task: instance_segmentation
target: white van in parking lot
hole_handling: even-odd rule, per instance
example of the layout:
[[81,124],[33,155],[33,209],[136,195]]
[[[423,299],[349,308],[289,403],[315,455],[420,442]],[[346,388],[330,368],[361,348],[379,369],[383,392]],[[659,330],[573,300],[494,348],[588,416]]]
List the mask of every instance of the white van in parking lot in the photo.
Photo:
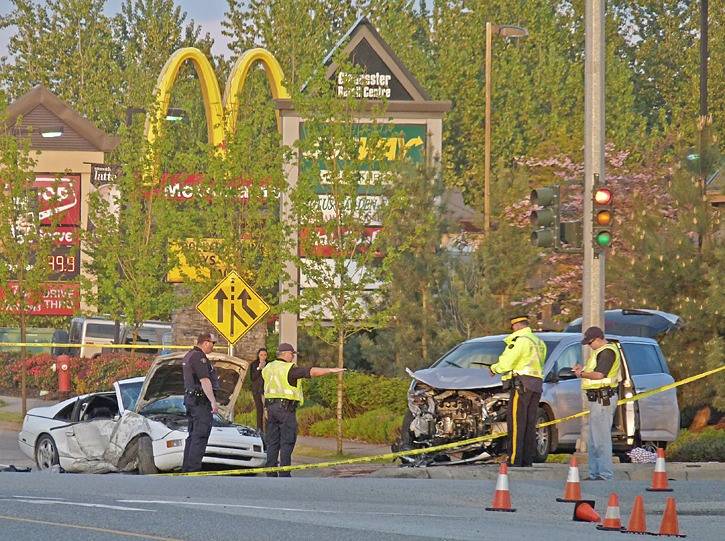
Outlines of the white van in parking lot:
[[[101,317],[74,317],[71,322],[68,342],[74,344],[92,344],[81,347],[79,353],[80,358],[92,358],[102,353],[104,345],[114,344],[116,332],[116,321]],[[145,353],[157,354],[162,347],[164,334],[171,331],[171,324],[166,322],[149,320],[143,322],[137,331],[136,340],[131,335],[131,329],[124,323],[119,323],[119,343],[124,344],[136,343],[157,344],[161,347],[154,349],[143,350]]]

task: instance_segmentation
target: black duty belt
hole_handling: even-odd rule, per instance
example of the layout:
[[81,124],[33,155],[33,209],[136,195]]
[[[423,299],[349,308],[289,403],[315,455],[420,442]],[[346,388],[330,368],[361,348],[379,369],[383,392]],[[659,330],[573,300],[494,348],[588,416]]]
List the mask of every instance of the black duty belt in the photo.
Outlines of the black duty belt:
[[296,409],[300,402],[296,400],[285,399],[281,398],[265,398],[265,404],[267,405],[279,403],[280,404],[287,409]]

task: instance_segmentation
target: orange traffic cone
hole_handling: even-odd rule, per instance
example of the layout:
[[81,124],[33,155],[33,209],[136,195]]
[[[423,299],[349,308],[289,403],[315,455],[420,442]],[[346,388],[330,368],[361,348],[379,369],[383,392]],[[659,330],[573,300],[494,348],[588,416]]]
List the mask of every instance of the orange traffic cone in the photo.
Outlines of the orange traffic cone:
[[484,508],[488,511],[516,512],[511,506],[511,502],[509,490],[508,473],[508,465],[505,463],[501,463],[500,466],[492,506]]
[[672,491],[673,489],[668,486],[668,482],[665,464],[665,456],[664,449],[658,447],[657,452],[657,457],[653,476],[652,487],[645,489],[648,491]]
[[686,535],[679,533],[678,518],[677,516],[675,499],[672,496],[667,499],[666,505],[658,535],[663,536],[669,536],[686,537]]
[[627,533],[648,534],[646,527],[646,518],[644,510],[644,501],[642,496],[638,495],[635,499],[632,511],[627,528],[624,532]]
[[601,518],[594,508],[595,502],[592,500],[580,500],[576,502],[574,510],[573,521],[592,522],[600,522]]
[[616,493],[609,494],[610,495],[603,524],[597,526],[597,529],[613,531],[621,531],[622,529],[621,520],[618,497]]
[[578,466],[577,465],[576,457],[573,454],[570,460],[566,485],[564,495],[562,498],[556,498],[556,501],[561,502],[576,502],[582,499]]

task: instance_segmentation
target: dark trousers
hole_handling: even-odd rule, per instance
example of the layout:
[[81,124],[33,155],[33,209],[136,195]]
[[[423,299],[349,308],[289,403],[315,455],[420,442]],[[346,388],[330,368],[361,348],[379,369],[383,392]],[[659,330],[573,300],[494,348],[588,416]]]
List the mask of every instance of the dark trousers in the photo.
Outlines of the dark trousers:
[[[267,467],[284,466],[291,465],[291,457],[296,442],[297,428],[296,411],[285,408],[281,402],[266,402],[267,410],[267,427],[265,435],[267,450]],[[291,477],[290,472],[281,472],[279,473],[267,473],[268,477]]]
[[536,447],[536,423],[539,400],[542,394],[524,389],[521,385],[512,389],[508,407],[507,417],[508,421],[509,465],[516,466],[532,466]]
[[185,403],[187,411],[188,425],[188,436],[185,443],[182,471],[189,472],[200,471],[202,467],[202,461],[212,427],[212,416],[211,405],[208,400],[201,399],[198,401],[193,397],[187,397]]
[[259,393],[253,393],[253,397],[255,406],[256,414],[256,426],[258,430],[264,432],[264,405],[263,394]]

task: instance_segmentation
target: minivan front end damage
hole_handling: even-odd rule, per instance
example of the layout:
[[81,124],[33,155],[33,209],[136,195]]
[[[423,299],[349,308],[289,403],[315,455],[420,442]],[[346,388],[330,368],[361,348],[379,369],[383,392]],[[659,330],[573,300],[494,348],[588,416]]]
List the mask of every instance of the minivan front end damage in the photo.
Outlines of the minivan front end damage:
[[[409,412],[405,418],[402,430],[400,449],[417,449],[455,442],[507,431],[506,415],[509,394],[503,392],[500,385],[490,385],[486,388],[454,389],[438,388],[422,380],[417,371],[413,376],[415,380],[408,394],[408,404]],[[440,462],[453,463],[463,463],[488,459],[501,454],[504,450],[504,438],[499,438],[456,448],[404,459],[406,463],[420,465],[429,465]]]

